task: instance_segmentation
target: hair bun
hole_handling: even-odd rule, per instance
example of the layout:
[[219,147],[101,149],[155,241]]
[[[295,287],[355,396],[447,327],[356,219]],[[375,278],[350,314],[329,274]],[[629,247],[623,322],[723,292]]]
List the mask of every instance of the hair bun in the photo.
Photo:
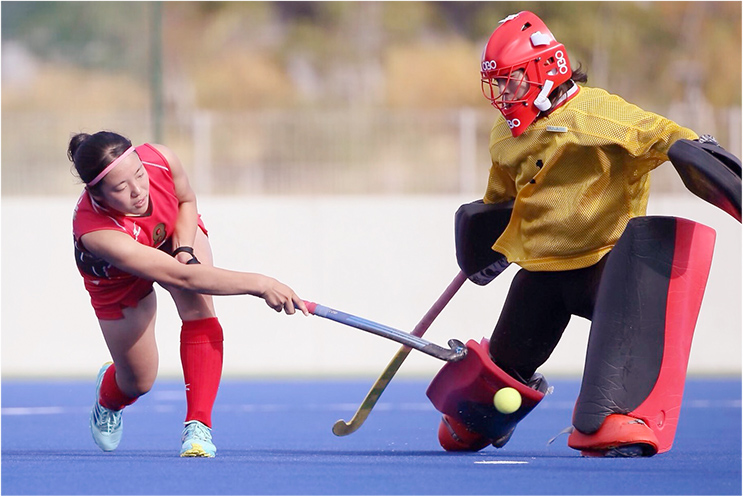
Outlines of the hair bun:
[[72,136],[69,143],[68,150],[68,157],[70,161],[74,162],[74,157],[77,150],[84,141],[85,141],[92,136],[87,133],[79,133]]

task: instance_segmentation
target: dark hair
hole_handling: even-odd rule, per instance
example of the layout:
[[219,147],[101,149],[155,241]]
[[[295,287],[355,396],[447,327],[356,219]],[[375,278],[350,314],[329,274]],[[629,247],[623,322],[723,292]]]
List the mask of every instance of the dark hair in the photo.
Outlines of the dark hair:
[[[131,141],[125,137],[116,133],[108,131],[101,131],[92,135],[85,133],[79,133],[72,136],[69,143],[67,155],[69,159],[73,164],[79,178],[86,184],[92,181],[110,163],[132,146]],[[92,188],[99,187],[100,182]]]

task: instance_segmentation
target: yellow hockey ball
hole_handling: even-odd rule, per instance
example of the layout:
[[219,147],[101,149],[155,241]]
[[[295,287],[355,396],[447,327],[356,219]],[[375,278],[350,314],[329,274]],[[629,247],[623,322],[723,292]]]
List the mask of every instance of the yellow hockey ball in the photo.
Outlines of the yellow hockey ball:
[[500,413],[507,414],[513,413],[520,408],[522,401],[520,393],[515,389],[510,387],[506,387],[498,390],[495,394],[493,400],[494,406]]

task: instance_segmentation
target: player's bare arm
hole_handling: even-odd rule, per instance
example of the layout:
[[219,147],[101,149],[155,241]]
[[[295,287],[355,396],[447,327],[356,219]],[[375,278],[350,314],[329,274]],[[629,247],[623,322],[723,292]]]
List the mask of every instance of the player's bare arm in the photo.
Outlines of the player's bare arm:
[[288,314],[294,314],[297,307],[307,315],[305,303],[287,286],[273,278],[261,274],[233,271],[202,264],[187,265],[179,262],[164,252],[138,243],[125,233],[108,230],[101,230],[82,235],[81,240],[87,249],[95,255],[106,260],[120,269],[142,278],[153,280],[163,285],[175,287],[184,290],[213,295],[241,295],[246,294],[263,298],[270,307],[277,311],[284,311]]

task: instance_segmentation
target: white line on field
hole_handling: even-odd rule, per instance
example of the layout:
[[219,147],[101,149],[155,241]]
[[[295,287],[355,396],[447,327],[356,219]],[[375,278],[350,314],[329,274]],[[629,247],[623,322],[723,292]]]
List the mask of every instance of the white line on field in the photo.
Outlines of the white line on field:
[[2,408],[2,415],[40,415],[59,414],[66,413],[68,409],[61,407],[51,406],[53,407],[6,407]]
[[488,460],[484,461],[476,461],[473,463],[478,464],[501,465],[513,465],[528,464],[528,462],[524,461],[501,460]]

